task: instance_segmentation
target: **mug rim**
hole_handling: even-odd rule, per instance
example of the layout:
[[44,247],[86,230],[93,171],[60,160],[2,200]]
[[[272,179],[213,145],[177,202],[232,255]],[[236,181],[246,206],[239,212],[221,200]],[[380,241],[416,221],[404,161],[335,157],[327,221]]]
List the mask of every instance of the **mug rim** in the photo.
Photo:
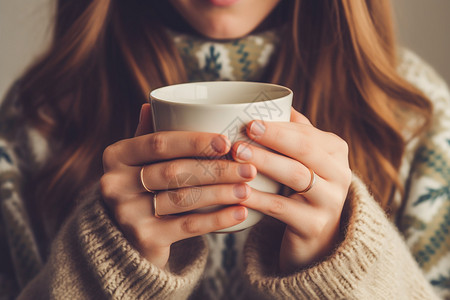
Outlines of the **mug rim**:
[[[149,102],[154,101],[165,103],[171,105],[187,106],[208,107],[215,107],[220,106],[224,107],[237,106],[245,106],[249,104],[254,103],[268,101],[280,101],[286,97],[293,95],[293,91],[289,88],[278,84],[272,83],[263,82],[245,81],[200,81],[196,82],[189,82],[170,85],[165,86],[157,88],[149,92],[148,97]],[[227,84],[256,85],[262,85],[274,87],[287,92],[286,95],[272,99],[268,99],[263,101],[251,101],[240,103],[194,103],[180,102],[163,99],[154,95],[154,94],[163,89],[173,88],[179,86],[187,85],[204,84],[221,84],[223,83]]]

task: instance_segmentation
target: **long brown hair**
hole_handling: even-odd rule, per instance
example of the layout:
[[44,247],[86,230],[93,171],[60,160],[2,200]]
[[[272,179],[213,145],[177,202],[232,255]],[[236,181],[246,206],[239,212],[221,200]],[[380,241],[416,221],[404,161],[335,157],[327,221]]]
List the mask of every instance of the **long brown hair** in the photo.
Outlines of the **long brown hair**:
[[[163,1],[128,1],[92,0],[62,1],[58,2],[53,43],[47,53],[23,75],[21,93],[26,119],[49,139],[54,154],[42,170],[37,171],[31,206],[39,221],[46,224],[46,234],[51,236],[73,208],[75,199],[83,189],[98,180],[102,173],[101,154],[106,146],[120,139],[131,137],[138,120],[139,109],[149,91],[157,87],[186,81],[186,73],[174,45],[163,29],[161,14],[155,4]],[[350,0],[334,1],[298,0],[281,2],[274,13],[283,13],[285,23],[283,39],[265,80],[285,85],[294,89],[294,106],[308,117],[319,128],[334,132],[346,140],[350,147],[350,164],[352,169],[360,175],[383,207],[388,209],[393,190],[402,188],[398,178],[398,171],[406,140],[401,136],[405,126],[400,111],[415,112],[426,120],[430,118],[431,106],[425,97],[396,73],[396,52],[389,3],[379,0],[354,1]]]

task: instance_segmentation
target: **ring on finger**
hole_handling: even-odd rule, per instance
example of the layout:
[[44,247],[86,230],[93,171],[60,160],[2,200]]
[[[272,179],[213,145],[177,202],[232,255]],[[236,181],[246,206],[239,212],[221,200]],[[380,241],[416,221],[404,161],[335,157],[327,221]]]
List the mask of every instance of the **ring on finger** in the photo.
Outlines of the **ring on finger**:
[[153,213],[156,218],[162,218],[162,216],[157,213],[157,197],[158,193],[154,192],[153,195]]
[[147,192],[155,194],[155,191],[152,190],[147,187],[144,181],[144,171],[145,165],[143,166],[142,167],[140,171],[140,176],[141,184],[143,187]]
[[313,186],[315,184],[316,178],[315,172],[310,168],[307,169],[310,171],[311,176],[310,181],[308,185],[304,190],[296,192],[299,194],[304,194],[310,190]]

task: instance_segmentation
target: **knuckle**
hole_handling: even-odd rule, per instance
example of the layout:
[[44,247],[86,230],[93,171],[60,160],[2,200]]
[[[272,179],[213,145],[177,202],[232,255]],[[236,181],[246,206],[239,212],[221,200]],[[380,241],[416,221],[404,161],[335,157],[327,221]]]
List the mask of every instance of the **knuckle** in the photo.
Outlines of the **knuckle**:
[[292,175],[289,178],[291,187],[297,187],[304,182],[309,178],[310,174],[308,169],[305,167],[300,165],[300,163],[298,163],[294,168],[290,174]]
[[132,241],[142,248],[148,248],[149,244],[150,244],[155,240],[150,237],[152,236],[147,229],[137,225],[138,224],[127,224],[123,226],[125,231],[128,233]]
[[300,137],[301,135],[302,140],[306,139],[307,140],[315,140],[319,131],[320,133],[321,131],[314,127],[308,126],[301,126],[299,129]]
[[280,215],[284,213],[285,207],[285,203],[282,199],[278,198],[275,198],[271,200],[268,208],[268,211],[270,215]]
[[314,152],[313,146],[309,141],[305,141],[305,139],[298,148],[298,153],[299,157],[302,157],[310,154]]
[[226,227],[226,225],[223,219],[222,219],[220,214],[216,214],[213,216],[213,220],[212,223],[214,228],[217,229],[222,229]]
[[135,216],[134,208],[132,206],[124,205],[118,205],[114,211],[114,216],[115,220],[123,232],[126,238],[131,242],[140,248],[145,249],[150,248],[154,246],[163,241],[162,239],[154,239],[154,231],[151,226],[146,226],[146,222],[142,220],[137,220]]
[[120,224],[123,228],[125,225],[128,229],[128,227],[132,228],[131,224],[130,224],[127,211],[123,208],[123,205],[118,205],[114,210],[114,218],[118,224]]
[[308,231],[310,238],[314,237],[319,237],[321,234],[322,230],[320,225],[316,223],[312,225],[311,225]]
[[143,226],[140,222],[136,221],[127,213],[127,209],[124,208],[116,210],[114,216],[117,222],[127,238],[134,243],[142,247],[148,245],[153,242],[155,242],[155,239],[151,239],[152,235],[147,226]]
[[103,162],[104,169],[106,170],[111,168],[116,165],[118,158],[120,155],[121,142],[117,142],[117,143],[110,145],[104,150],[102,158]]
[[339,188],[343,190],[347,190],[351,183],[353,176],[353,174],[350,168],[347,167],[347,168],[340,169],[338,172],[339,179],[336,183]]
[[195,135],[189,140],[189,144],[191,148],[196,152],[194,153],[200,153],[205,152],[207,147],[205,146],[204,139],[202,135]]
[[192,205],[191,201],[188,201],[188,200],[191,194],[189,189],[187,188],[181,188],[172,193],[170,193],[170,198],[175,205],[178,206],[185,207],[190,206],[191,203]]
[[348,143],[344,140],[339,138],[339,149],[346,155],[348,155],[349,151],[349,147]]
[[149,146],[151,150],[154,154],[159,155],[165,154],[165,151],[166,153],[168,146],[167,148],[168,143],[167,138],[161,133],[155,133],[153,134],[152,134],[149,140]]
[[332,132],[327,132],[328,136],[329,136],[331,141],[333,141],[333,145],[334,151],[339,152],[346,154],[348,154],[349,150],[349,147],[347,142],[338,135]]
[[172,181],[177,175],[181,173],[181,171],[182,171],[180,166],[179,163],[175,162],[176,161],[166,162],[164,169],[163,167],[162,172],[162,178],[168,182]]
[[117,184],[115,184],[115,177],[112,175],[107,173],[102,176],[100,180],[100,189],[104,199],[107,204],[112,204],[114,203],[114,199],[118,198],[119,193],[118,192]]
[[227,176],[227,172],[230,162],[225,160],[213,160],[215,161],[210,161],[210,166],[214,173],[217,179],[219,179],[223,178]]
[[320,237],[324,231],[328,222],[328,220],[323,216],[317,216],[315,219],[315,220],[314,224],[311,225],[309,229],[309,235],[312,237]]
[[182,221],[181,226],[181,230],[189,235],[199,235],[201,232],[201,228],[199,223],[197,219],[193,216],[188,216]]
[[341,140],[341,139],[338,135],[333,132],[325,132],[330,138],[331,139],[337,140]]
[[352,180],[353,175],[351,170],[350,168],[346,168],[344,172],[344,173],[343,177],[345,181],[345,185],[348,186],[349,186]]
[[135,239],[139,244],[144,245],[148,245],[151,241],[150,236],[148,230],[145,229],[140,226],[136,226],[132,225],[130,226],[132,229],[132,233]]

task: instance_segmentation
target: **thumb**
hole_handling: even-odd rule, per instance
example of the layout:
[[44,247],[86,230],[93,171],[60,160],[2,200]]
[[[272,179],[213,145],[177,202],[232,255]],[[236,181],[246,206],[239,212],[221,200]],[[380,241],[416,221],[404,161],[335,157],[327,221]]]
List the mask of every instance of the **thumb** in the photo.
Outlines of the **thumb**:
[[140,117],[139,123],[135,132],[135,136],[138,136],[146,134],[153,132],[153,125],[151,113],[151,107],[149,103],[146,103],[141,106]]

